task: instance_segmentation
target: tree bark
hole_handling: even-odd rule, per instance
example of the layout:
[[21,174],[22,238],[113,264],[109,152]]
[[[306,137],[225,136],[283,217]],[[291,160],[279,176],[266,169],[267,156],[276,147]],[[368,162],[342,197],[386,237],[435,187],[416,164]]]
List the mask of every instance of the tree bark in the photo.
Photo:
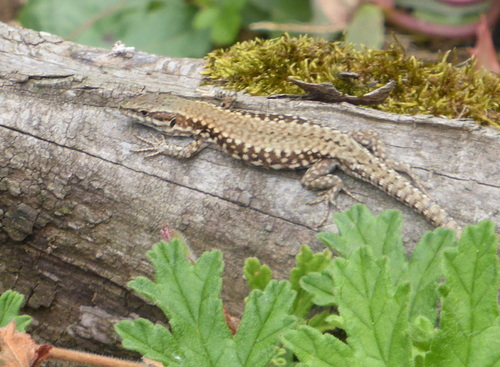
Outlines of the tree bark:
[[[301,244],[308,244],[321,251],[314,227],[323,216],[325,205],[307,205],[316,195],[300,186],[301,172],[275,172],[251,167],[232,159],[217,149],[210,147],[188,161],[161,156],[149,158],[131,150],[142,147],[136,135],[147,137],[152,132],[119,113],[117,106],[125,98],[142,93],[162,91],[185,96],[197,96],[213,92],[212,87],[200,87],[202,60],[176,59],[137,52],[112,52],[67,42],[55,36],[0,24],[0,279],[0,290],[13,289],[24,294],[27,300],[24,311],[35,318],[31,331],[38,341],[103,353],[123,354],[111,326],[121,319],[140,316],[163,321],[161,312],[127,290],[126,283],[137,275],[152,276],[152,269],[144,253],[160,239],[159,230],[164,222],[182,231],[197,254],[216,248],[224,251],[225,267],[224,301],[233,315],[240,315],[247,290],[242,274],[244,258],[255,256],[272,268],[276,278],[286,278]],[[488,128],[479,128],[470,121],[448,120],[425,116],[402,116],[352,106],[265,99],[238,94],[237,108],[264,112],[296,114],[323,125],[333,126],[342,130],[367,129],[377,131],[388,144],[389,155],[399,161],[408,163],[428,186],[428,192],[463,226],[486,218],[500,224],[500,197],[499,132]],[[422,217],[375,188],[340,174],[348,186],[375,213],[394,208],[403,211],[404,227],[403,236],[409,250],[425,231],[433,229]],[[347,208],[354,204],[351,198],[341,194],[338,200],[339,207]],[[336,230],[330,220],[322,230]]]

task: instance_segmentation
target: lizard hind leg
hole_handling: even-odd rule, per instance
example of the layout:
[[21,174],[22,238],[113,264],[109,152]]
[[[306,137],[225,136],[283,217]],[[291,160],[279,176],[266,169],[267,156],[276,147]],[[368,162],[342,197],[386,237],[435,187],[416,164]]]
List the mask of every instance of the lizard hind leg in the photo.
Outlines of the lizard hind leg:
[[341,178],[330,173],[339,165],[336,159],[324,159],[319,161],[308,169],[302,178],[301,182],[304,187],[310,190],[323,190],[318,194],[318,198],[308,203],[308,205],[314,205],[323,202],[327,203],[327,208],[325,214],[317,226],[319,228],[328,220],[330,204],[337,208],[338,207],[335,201],[338,194],[342,191],[355,200],[359,201],[359,199],[346,188]]
[[386,164],[390,168],[396,171],[401,172],[409,176],[414,183],[426,194],[426,186],[412,171],[410,165],[395,161],[387,156],[386,151],[386,146],[379,134],[374,131],[368,130],[354,130],[347,133],[351,138],[368,150],[376,157]]

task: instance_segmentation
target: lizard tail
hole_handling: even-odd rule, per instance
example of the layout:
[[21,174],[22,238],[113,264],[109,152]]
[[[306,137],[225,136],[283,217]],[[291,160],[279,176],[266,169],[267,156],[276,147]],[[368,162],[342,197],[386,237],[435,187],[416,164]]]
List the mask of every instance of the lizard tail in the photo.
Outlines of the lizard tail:
[[435,226],[453,230],[460,236],[461,232],[461,228],[453,218],[433,199],[421,190],[414,186],[411,182],[394,170],[384,165],[384,171],[387,173],[381,177],[376,177],[372,175],[374,182],[370,183],[379,187],[388,194],[409,207],[421,214],[431,223]]

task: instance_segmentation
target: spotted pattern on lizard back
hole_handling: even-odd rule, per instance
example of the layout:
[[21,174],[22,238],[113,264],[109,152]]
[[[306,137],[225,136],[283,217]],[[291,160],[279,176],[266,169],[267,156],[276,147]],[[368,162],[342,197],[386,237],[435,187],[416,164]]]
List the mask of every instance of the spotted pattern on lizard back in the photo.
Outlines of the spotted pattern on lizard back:
[[316,190],[323,190],[323,200],[333,204],[338,192],[343,191],[352,196],[338,177],[331,174],[337,167],[350,176],[372,184],[423,215],[434,225],[460,231],[458,224],[428,195],[396,171],[404,171],[419,183],[406,166],[385,157],[384,145],[376,133],[359,131],[344,133],[332,128],[320,126],[298,117],[279,115],[258,114],[244,111],[233,111],[200,101],[195,101],[167,94],[141,95],[126,101],[119,107],[123,113],[170,136],[192,136],[195,140],[185,148],[166,143],[164,139],[155,142],[147,141],[152,146],[141,150],[175,157],[188,158],[203,148],[206,142],[211,142],[220,146],[232,157],[257,166],[275,169],[308,169],[301,181],[306,188]]

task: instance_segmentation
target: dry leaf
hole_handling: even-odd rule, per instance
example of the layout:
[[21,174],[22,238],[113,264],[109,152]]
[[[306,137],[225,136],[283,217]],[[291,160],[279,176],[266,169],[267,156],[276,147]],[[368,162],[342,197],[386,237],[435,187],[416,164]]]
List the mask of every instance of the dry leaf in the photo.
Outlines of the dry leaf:
[[2,361],[2,367],[32,367],[35,360],[37,359],[36,346],[30,335],[15,331],[15,322],[13,321],[5,327],[0,329],[0,361]]
[[41,362],[48,360],[50,355],[50,351],[53,349],[53,345],[42,344],[44,345],[37,346],[36,354],[36,358],[32,366],[33,367],[38,367]]

